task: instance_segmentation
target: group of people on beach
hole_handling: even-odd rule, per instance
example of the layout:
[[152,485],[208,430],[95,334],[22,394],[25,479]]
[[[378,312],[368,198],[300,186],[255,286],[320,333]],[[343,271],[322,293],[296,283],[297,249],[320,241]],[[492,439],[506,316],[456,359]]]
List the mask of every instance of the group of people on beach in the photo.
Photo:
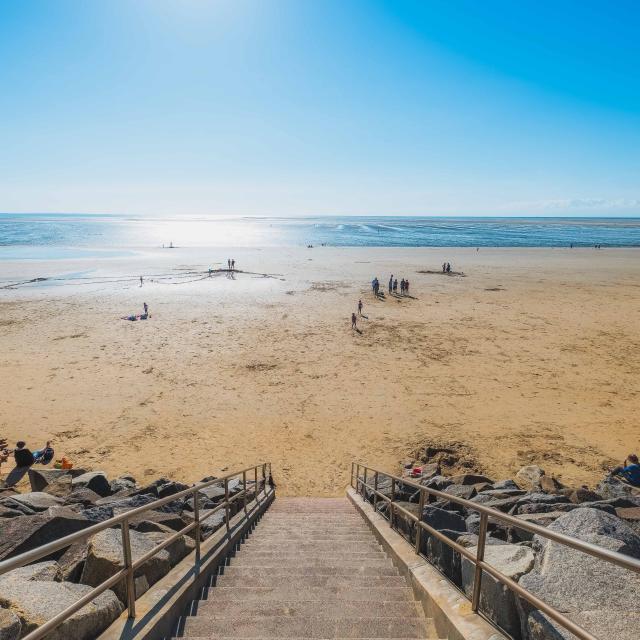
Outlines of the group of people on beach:
[[15,466],[8,475],[4,483],[4,488],[9,488],[14,486],[28,473],[30,468],[35,464],[49,464],[53,459],[55,454],[51,441],[47,441],[45,447],[39,450],[32,452],[26,445],[25,441],[18,441],[13,451],[7,449],[7,438],[0,438],[0,466],[7,461],[10,455],[13,454]]
[[[389,294],[397,294],[398,288],[398,280],[391,274],[388,284],[388,290]],[[400,289],[401,295],[409,295],[409,283],[408,279],[402,278],[400,282]]]
[[229,259],[227,260],[228,266],[228,271],[235,271],[235,259]]
[[449,262],[446,262],[442,264],[442,272],[445,273],[450,273],[451,271],[451,266]]

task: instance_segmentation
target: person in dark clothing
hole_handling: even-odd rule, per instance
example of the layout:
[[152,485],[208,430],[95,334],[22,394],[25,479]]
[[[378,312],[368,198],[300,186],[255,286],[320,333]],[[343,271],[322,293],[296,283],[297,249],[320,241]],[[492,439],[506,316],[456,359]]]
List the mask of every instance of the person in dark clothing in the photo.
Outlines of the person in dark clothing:
[[16,485],[28,472],[34,461],[33,454],[26,446],[25,442],[19,440],[14,451],[15,467],[8,475],[5,482],[5,487],[11,487]]
[[361,298],[358,303],[358,314],[361,315],[362,315],[363,304]]
[[621,477],[635,487],[640,487],[640,466],[638,456],[634,454],[630,454],[625,461],[624,465],[617,467],[612,471],[612,475]]
[[401,295],[404,295],[405,291],[405,282],[404,277],[401,281],[400,285]]
[[405,294],[408,295],[409,295],[409,281],[407,280],[405,280]]
[[232,259],[231,262],[231,270],[234,271],[235,271],[235,259]]
[[388,289],[389,294],[391,294],[393,289],[393,276],[392,274],[389,280]]
[[352,313],[351,319],[352,323],[352,329],[356,329],[357,327],[357,317],[355,313]]
[[397,279],[398,278],[394,279],[393,288],[393,292],[396,293],[397,293],[398,286],[398,282]]
[[446,268],[446,272],[449,273],[451,272],[451,267],[450,263],[447,262]]

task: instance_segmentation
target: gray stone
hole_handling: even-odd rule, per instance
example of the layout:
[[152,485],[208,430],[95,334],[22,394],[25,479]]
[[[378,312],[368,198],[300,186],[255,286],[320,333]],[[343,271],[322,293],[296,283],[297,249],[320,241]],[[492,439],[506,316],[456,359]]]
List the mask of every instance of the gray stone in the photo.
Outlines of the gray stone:
[[[523,514],[515,516],[520,520],[533,524],[546,527],[551,524],[565,513],[555,510],[545,513]],[[522,542],[532,540],[534,536],[531,532],[517,527],[512,525],[506,526],[507,538],[510,542]]]
[[[518,581],[521,585],[546,602],[557,608],[579,624],[584,623],[587,630],[598,637],[608,637],[614,629],[619,628],[621,632],[616,636],[626,640],[636,636],[635,628],[630,624],[621,628],[619,620],[628,620],[629,613],[638,611],[637,603],[640,599],[640,575],[608,562],[600,560],[590,555],[536,536],[533,549],[537,551],[534,569]],[[635,558],[640,558],[640,538],[627,523],[613,515],[591,508],[580,508],[560,516],[549,528],[554,531],[568,535]],[[528,632],[531,638],[567,638],[556,624],[539,614],[532,614],[530,606],[520,600],[521,619],[526,621]]]
[[[14,509],[0,504],[0,518],[11,518],[19,516],[25,515],[22,510]],[[31,512],[31,516],[36,512]]]
[[[461,536],[459,536],[456,540],[457,543],[466,548],[477,547],[479,538],[478,534],[468,533]],[[509,544],[503,540],[489,536],[487,536],[485,540],[485,545],[494,545],[498,544],[503,545]]]
[[558,480],[555,477],[544,474],[540,479],[540,487],[542,491],[549,493],[556,493],[560,492],[564,489],[564,485]]
[[462,516],[455,512],[446,510],[429,505],[424,508],[422,520],[438,531],[446,529],[462,533],[466,532],[466,525],[465,520]]
[[97,501],[96,505],[110,507],[113,511],[114,515],[119,515],[119,514],[132,509],[150,504],[158,499],[157,497],[152,494],[142,494],[121,498],[114,496],[103,498]]
[[602,500],[603,496],[584,487],[577,488],[568,488],[563,490],[562,493],[567,496],[572,503],[579,504],[587,502],[593,502]]
[[541,488],[541,479],[546,473],[539,467],[535,465],[530,465],[521,468],[517,473],[514,479],[518,487],[530,491],[539,491]]
[[70,534],[90,526],[93,523],[67,507],[52,507],[46,511],[35,515],[0,520],[0,560],[9,558]]
[[74,490],[65,497],[64,505],[77,504],[81,504],[85,506],[89,506],[94,505],[97,501],[101,499],[101,496],[86,487],[78,488]]
[[[536,503],[526,504],[517,507],[517,515],[524,514],[547,513],[555,511],[562,512],[567,512],[585,506],[589,506],[589,504],[582,505],[572,503],[560,504],[554,503],[552,504]],[[615,513],[615,509],[611,505],[605,504],[600,505],[600,504],[595,503],[592,508],[597,508],[610,513]]]
[[441,466],[437,463],[429,463],[421,465],[421,478],[431,478],[441,474]]
[[[195,549],[195,544],[194,540],[184,535],[178,538],[164,549],[169,553],[169,562],[172,567],[176,565],[181,560]],[[176,532],[170,531],[170,533],[164,532],[150,532],[146,534],[150,540],[155,541],[155,544],[160,544],[170,536]]]
[[32,491],[37,492],[42,492],[50,485],[54,483],[58,484],[62,481],[66,483],[70,486],[72,477],[68,470],[39,468],[31,467],[29,471],[29,475]]
[[152,510],[150,510],[131,519],[130,524],[131,528],[140,532],[161,531],[161,529],[156,528],[155,525],[159,525],[170,528],[174,531],[178,531],[184,528],[188,523],[184,518],[179,515],[171,513],[164,513]]
[[[207,538],[225,524],[225,512],[221,509],[212,514],[211,511],[201,511],[200,516],[201,520],[205,520],[201,524],[201,539],[203,540]],[[188,523],[194,520],[194,514],[191,512],[184,512],[182,516]],[[195,532],[192,536],[195,537]]]
[[[81,582],[92,586],[96,586],[123,568],[122,532],[118,529],[108,529],[98,533],[91,538],[89,542],[86,560],[82,574]],[[168,572],[170,568],[170,556],[166,550],[161,550],[135,571],[135,577],[145,579],[136,581],[136,597],[138,597]],[[130,530],[131,549],[134,562],[157,545],[155,541],[146,534]],[[121,602],[126,602],[126,584],[121,580],[113,589]]]
[[518,485],[511,479],[494,482],[492,486],[494,490],[519,490]]
[[596,486],[596,492],[606,499],[621,498],[630,498],[635,495],[638,495],[631,486],[611,476],[607,476]]
[[0,608],[0,640],[18,640],[21,635],[21,628],[22,628],[19,617],[13,612],[6,609]]
[[114,516],[114,511],[112,507],[108,506],[93,506],[89,508],[81,510],[81,513],[84,517],[92,521],[92,523],[97,523],[106,521]]
[[[0,606],[16,614],[20,619],[23,635],[32,631],[77,601],[91,591],[91,587],[85,585],[62,582],[25,580],[2,581],[0,583]],[[66,620],[55,630],[47,634],[47,640],[93,640],[117,618],[123,609],[121,604],[112,591],[107,590]]]
[[110,488],[112,493],[117,493],[121,491],[136,490],[136,482],[134,478],[130,475],[126,475],[115,479],[110,482]]
[[64,501],[57,497],[44,492],[27,492],[29,493],[18,494],[3,500],[2,504],[11,508],[18,509],[23,505],[33,512],[40,512],[54,506],[61,505]]
[[492,480],[486,476],[477,474],[466,473],[452,476],[450,478],[453,483],[459,485],[474,485],[482,483],[492,484]]
[[62,581],[62,573],[59,564],[55,561],[44,561],[18,568],[10,571],[0,576],[0,587],[6,581],[23,581],[27,580],[34,581]]
[[158,498],[164,498],[168,496],[173,495],[182,491],[189,488],[189,485],[184,484],[179,482],[170,482],[165,484],[158,487]]
[[475,496],[477,492],[474,486],[465,485],[461,484],[454,484],[447,487],[444,491],[444,493],[449,494],[453,496],[465,499],[469,499]]
[[[481,580],[480,603],[480,611],[517,640],[521,637],[521,628],[519,614],[516,603],[516,597],[510,589],[498,581],[489,574],[483,571]],[[484,560],[505,575],[513,580],[517,580],[532,569],[534,562],[534,555],[530,548],[518,545],[494,543],[485,547]],[[470,561],[463,557],[461,570],[463,589],[470,599],[473,591],[475,567]],[[471,553],[477,554],[477,546],[468,548]]]
[[80,582],[87,554],[87,549],[88,545],[87,541],[81,541],[70,546],[58,560],[63,579],[70,582],[76,583]]
[[87,488],[104,497],[111,495],[111,489],[110,484],[105,473],[100,471],[88,472],[73,478],[72,483],[73,490],[83,487]]
[[453,484],[452,480],[447,477],[438,475],[431,478],[423,479],[420,482],[421,485],[430,488],[440,491],[442,491],[449,486]]

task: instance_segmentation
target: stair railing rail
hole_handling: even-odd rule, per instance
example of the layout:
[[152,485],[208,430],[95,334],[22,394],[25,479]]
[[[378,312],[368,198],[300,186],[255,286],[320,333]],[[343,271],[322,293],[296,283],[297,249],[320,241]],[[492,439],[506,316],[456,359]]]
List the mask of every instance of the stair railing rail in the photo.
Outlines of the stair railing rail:
[[[367,492],[373,497],[373,508],[378,513],[378,499],[388,504],[389,510],[388,518],[391,528],[401,533],[396,525],[396,516],[399,512],[416,526],[415,552],[429,561],[421,552],[421,535],[424,531],[449,546],[472,563],[475,568],[471,602],[473,611],[478,613],[480,599],[482,575],[483,570],[519,596],[523,598],[581,640],[600,640],[572,621],[556,608],[540,599],[484,560],[484,556],[489,519],[524,530],[640,574],[640,560],[523,520],[486,506],[424,486],[416,482],[352,461],[350,485],[368,503]],[[480,526],[477,549],[475,554],[443,534],[422,520],[427,495],[459,504],[480,514]],[[395,499],[397,485],[413,487],[419,492],[419,517],[399,505]],[[391,496],[386,495],[378,489],[380,477],[391,479]]]
[[[188,488],[131,510],[6,560],[0,561],[0,576],[11,570],[24,566],[92,536],[101,531],[121,525],[124,567],[94,588],[90,592],[27,635],[21,640],[38,640],[55,629],[77,611],[108,589],[124,579],[126,583],[127,606],[129,618],[136,618],[134,575],[139,567],[185,534],[195,531],[195,567],[200,561],[201,525],[220,510],[224,509],[226,533],[230,538],[231,507],[235,502],[241,500],[245,520],[249,517],[247,506],[247,498],[250,493],[259,506],[274,490],[271,480],[271,462],[265,462],[204,482],[197,483]],[[194,521],[175,533],[134,561],[132,556],[129,524],[132,518],[182,498],[193,498]],[[215,485],[224,487],[224,499],[202,517],[200,513],[200,491]],[[229,480],[242,478],[242,490],[230,497]]]

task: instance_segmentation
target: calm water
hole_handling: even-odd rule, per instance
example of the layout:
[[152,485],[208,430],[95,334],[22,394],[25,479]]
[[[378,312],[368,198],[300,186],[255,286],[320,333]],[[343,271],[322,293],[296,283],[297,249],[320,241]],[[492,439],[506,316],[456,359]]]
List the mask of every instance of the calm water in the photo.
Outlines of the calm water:
[[553,247],[605,245],[619,247],[640,246],[640,218],[407,218],[391,217],[269,218],[238,218],[232,219],[189,217],[151,217],[30,214],[0,214],[0,259],[41,259],[82,257],[99,253],[103,255],[121,255],[137,249],[160,247],[171,242],[176,246],[208,247],[297,246],[326,244],[330,246],[374,246]]

